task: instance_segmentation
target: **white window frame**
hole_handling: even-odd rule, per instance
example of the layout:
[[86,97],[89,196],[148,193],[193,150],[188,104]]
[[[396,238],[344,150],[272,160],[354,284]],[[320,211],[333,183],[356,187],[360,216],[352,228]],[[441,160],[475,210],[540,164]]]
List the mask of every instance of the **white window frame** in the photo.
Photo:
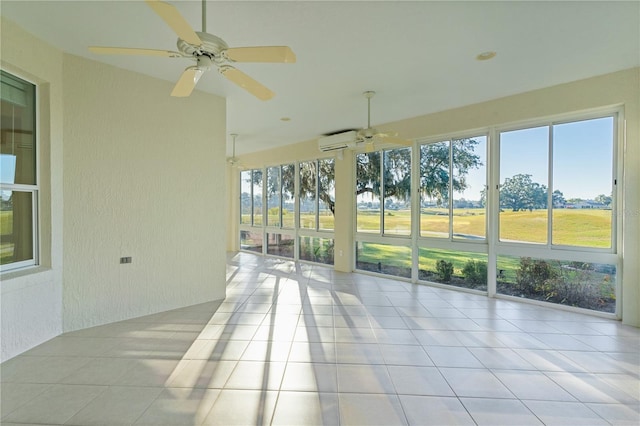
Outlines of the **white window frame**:
[[0,273],[8,272],[26,268],[36,267],[40,265],[41,252],[40,241],[40,183],[41,179],[40,172],[41,168],[40,163],[40,91],[39,85],[31,79],[13,71],[9,71],[3,68],[0,68],[3,72],[20,79],[34,86],[34,125],[35,136],[34,140],[35,160],[35,184],[31,185],[23,184],[8,184],[0,182],[0,190],[4,191],[27,192],[32,194],[32,258],[22,261],[14,262],[0,266]]

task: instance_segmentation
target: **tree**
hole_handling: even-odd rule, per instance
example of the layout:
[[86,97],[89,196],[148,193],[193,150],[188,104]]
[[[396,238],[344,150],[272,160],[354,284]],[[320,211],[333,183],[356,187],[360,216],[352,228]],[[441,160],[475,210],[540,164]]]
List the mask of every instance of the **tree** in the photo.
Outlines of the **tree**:
[[[463,192],[468,186],[466,179],[467,172],[482,165],[479,156],[474,153],[474,149],[478,142],[473,139],[461,139],[452,141],[452,168],[450,164],[450,150],[447,142],[424,145],[420,146],[420,187],[421,195],[437,200],[438,204],[447,204],[449,199],[449,185],[451,169],[453,168],[452,186],[454,191]],[[411,191],[411,148],[402,148],[384,151],[384,194],[381,194],[380,176],[381,172],[380,151],[357,155],[357,182],[356,195],[367,193],[385,197],[395,197],[405,201],[409,199]]]
[[566,203],[566,199],[565,201],[562,191],[556,190],[552,193],[552,203],[553,207],[565,207]]
[[[438,204],[447,204],[449,197],[449,180],[451,168],[449,162],[450,155],[448,143],[438,143],[420,146],[420,182],[422,195],[437,200]],[[475,154],[475,147],[479,142],[473,139],[459,139],[452,141],[451,149],[453,174],[451,181],[453,192],[463,192],[468,186],[466,178],[469,170],[483,166],[479,156]]]
[[519,174],[510,178],[506,178],[500,189],[500,208],[511,208],[513,212],[524,210],[531,210],[547,207],[547,190],[546,186],[532,181],[530,174]]
[[[369,193],[382,198],[395,197],[404,201],[409,200],[411,193],[411,147],[360,154],[356,156],[356,195]],[[420,182],[422,195],[448,202],[449,176],[450,172],[448,143],[421,145],[420,174]],[[333,159],[323,159],[301,163],[299,169],[300,188],[299,195],[304,198],[315,199],[316,193],[316,179],[318,186],[318,198],[327,205],[331,212],[335,215],[335,200],[333,194],[335,182],[335,163]],[[452,141],[453,167],[453,190],[463,192],[468,186],[466,175],[470,169],[481,166],[480,157],[474,153],[474,147],[479,143],[473,139],[461,139]],[[290,164],[281,167],[281,180],[283,189],[293,194],[294,176],[295,168]],[[262,173],[251,173],[253,184],[260,185],[263,180]],[[384,194],[381,194],[381,154],[384,165]],[[275,187],[267,183],[266,191],[278,191]]]
[[595,201],[606,206],[609,206],[612,202],[612,198],[611,196],[607,196],[603,194],[601,194],[596,197],[595,196]]

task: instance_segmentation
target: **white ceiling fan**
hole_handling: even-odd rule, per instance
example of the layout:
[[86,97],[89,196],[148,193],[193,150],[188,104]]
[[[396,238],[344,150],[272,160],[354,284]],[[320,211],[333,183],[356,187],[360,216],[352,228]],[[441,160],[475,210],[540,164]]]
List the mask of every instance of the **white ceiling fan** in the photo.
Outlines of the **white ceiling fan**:
[[234,167],[242,168],[242,166],[239,161],[235,154],[236,138],[238,134],[233,133],[229,135],[232,137],[232,157],[228,158],[227,159],[227,163]]
[[363,129],[354,129],[326,134],[325,137],[319,139],[319,147],[321,151],[330,151],[347,148],[354,148],[364,145],[367,151],[371,151],[375,148],[375,144],[379,142],[404,146],[410,146],[412,141],[397,138],[397,133],[389,133],[381,132],[376,129],[371,127],[371,100],[376,93],[373,91],[365,91],[363,94],[367,100],[367,127]]
[[195,61],[196,65],[186,68],[177,82],[171,94],[175,97],[186,97],[190,95],[202,74],[215,66],[222,75],[261,100],[269,100],[276,94],[243,72],[230,65],[237,62],[284,63],[296,63],[296,56],[289,46],[261,46],[229,48],[226,42],[220,38],[206,32],[206,0],[202,0],[202,32],[196,32],[173,5],[159,0],[145,0],[148,6],[152,8],[178,36],[177,47],[179,51],[116,47],[103,47],[93,46],[89,47],[89,51],[100,54],[141,55],[175,58],[187,58]]

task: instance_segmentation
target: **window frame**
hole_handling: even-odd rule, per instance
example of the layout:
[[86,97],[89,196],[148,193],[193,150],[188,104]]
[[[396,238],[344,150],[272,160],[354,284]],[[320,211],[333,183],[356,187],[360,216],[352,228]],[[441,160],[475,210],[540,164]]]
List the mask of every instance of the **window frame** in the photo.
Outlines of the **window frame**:
[[[495,192],[492,202],[492,210],[495,215],[495,247],[509,250],[523,248],[528,252],[541,254],[555,252],[575,252],[611,254],[615,255],[619,250],[618,219],[617,221],[618,200],[622,199],[620,193],[622,189],[618,182],[622,182],[621,157],[620,140],[621,128],[624,122],[624,112],[622,107],[608,107],[585,112],[577,112],[529,120],[511,125],[497,126],[493,129],[495,136],[495,151],[493,161],[493,180],[490,186]],[[567,124],[603,118],[613,117],[612,151],[611,160],[612,171],[611,234],[610,247],[605,248],[553,244],[553,202],[550,203],[553,191],[548,188],[554,189],[553,182],[553,130],[555,125]],[[546,231],[547,239],[546,243],[500,241],[500,201],[501,133],[529,129],[537,127],[548,127],[547,151],[547,214]],[[558,260],[574,260],[574,256],[567,254]]]
[[[433,247],[441,247],[447,244],[467,246],[465,250],[469,251],[468,246],[487,246],[489,239],[490,205],[488,190],[490,186],[490,171],[492,166],[491,155],[491,132],[489,128],[483,128],[474,130],[416,139],[416,160],[418,164],[416,175],[418,188],[415,194],[418,199],[417,226],[417,239],[424,245],[429,243]],[[484,136],[485,140],[485,181],[484,185],[485,193],[485,236],[481,239],[472,239],[454,238],[453,204],[454,200],[453,185],[453,142],[462,139],[471,139]],[[448,206],[449,212],[448,216],[449,224],[448,222],[449,235],[446,237],[435,237],[422,235],[421,222],[420,166],[421,156],[421,147],[424,145],[430,145],[447,141],[449,152],[449,176],[448,191],[449,199]],[[482,249],[477,248],[471,251],[485,253]]]
[[34,133],[35,177],[35,184],[13,184],[3,183],[0,179],[0,191],[10,191],[31,193],[32,205],[31,211],[32,229],[32,254],[31,259],[8,263],[0,266],[0,273],[10,272],[22,269],[38,267],[42,258],[40,241],[41,217],[40,213],[41,195],[41,168],[40,147],[41,141],[40,134],[41,130],[40,115],[40,85],[32,79],[12,70],[11,72],[5,68],[0,68],[2,72],[19,79],[33,86],[34,91],[33,95]]

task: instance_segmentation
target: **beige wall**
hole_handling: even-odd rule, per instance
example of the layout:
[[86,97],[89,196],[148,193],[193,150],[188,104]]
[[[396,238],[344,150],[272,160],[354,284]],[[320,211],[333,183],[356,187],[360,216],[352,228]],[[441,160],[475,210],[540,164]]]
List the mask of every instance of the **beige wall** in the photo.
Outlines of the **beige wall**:
[[[225,295],[225,250],[218,242],[225,237],[226,212],[225,195],[225,99],[196,91],[188,98],[169,97],[173,84],[75,56],[64,55],[64,239],[64,330],[72,330],[221,298]],[[133,263],[120,265],[119,258],[131,255]]]
[[[3,69],[37,83],[39,91],[39,149],[41,178],[40,201],[41,267],[1,274],[0,299],[1,309],[0,360],[4,361],[63,332],[197,303],[224,298],[225,292],[225,250],[218,242],[224,238],[227,212],[225,189],[225,137],[226,107],[224,98],[197,92],[187,99],[169,98],[172,84],[63,53],[2,17],[1,28],[1,65]],[[132,264],[119,265],[120,256],[132,256]]]
[[[408,119],[376,127],[380,129],[388,128],[398,131],[401,136],[409,139],[435,136],[500,125],[554,115],[570,113],[604,107],[622,105],[624,109],[626,122],[626,140],[623,164],[624,176],[624,196],[618,219],[623,231],[621,249],[624,259],[621,277],[623,284],[622,316],[625,323],[640,327],[640,246],[640,67],[606,75],[556,86],[433,114]],[[336,270],[350,270],[352,265],[353,207],[352,197],[353,187],[352,159],[350,152],[345,152],[344,159],[336,161],[336,216],[336,254],[340,248],[345,251],[343,258],[336,257]],[[312,140],[286,147],[239,156],[241,163],[247,168],[321,157],[316,141]],[[237,220],[230,223],[230,234],[235,238],[237,231]],[[232,189],[236,192],[230,196],[230,202],[238,202],[237,185]]]
[[40,229],[41,237],[40,252],[41,266],[27,271],[7,273],[2,275],[0,302],[1,307],[0,360],[5,360],[61,333],[62,329],[62,274],[62,216],[63,206],[62,177],[63,105],[62,101],[63,53],[28,33],[2,17],[0,31],[0,64],[2,69],[38,84],[40,126],[38,140],[39,145],[40,189]]

